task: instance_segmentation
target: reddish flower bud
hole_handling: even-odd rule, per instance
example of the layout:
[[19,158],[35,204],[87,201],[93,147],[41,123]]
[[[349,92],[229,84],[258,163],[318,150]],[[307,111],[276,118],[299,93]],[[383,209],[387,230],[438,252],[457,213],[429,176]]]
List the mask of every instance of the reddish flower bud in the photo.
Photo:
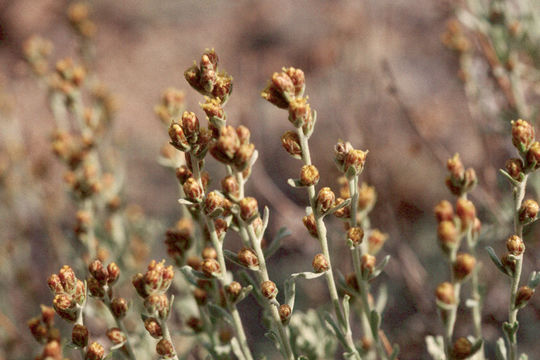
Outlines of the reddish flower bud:
[[250,268],[254,268],[258,267],[259,263],[259,260],[254,250],[253,250],[249,248],[242,248],[238,253],[238,261],[245,266]]
[[258,214],[258,204],[256,199],[252,197],[246,197],[241,200],[239,204],[240,208],[240,213],[241,217],[244,221],[248,221],[254,217]]
[[190,146],[187,138],[181,125],[177,123],[171,123],[169,130],[170,143],[179,150],[184,152],[189,150]]
[[350,169],[354,169],[355,174],[360,174],[363,170],[365,163],[367,157],[368,151],[365,151],[353,149],[353,150],[349,151],[346,156],[344,162],[344,172],[346,172]]
[[288,75],[294,85],[295,91],[295,96],[302,96],[304,91],[305,85],[305,78],[304,73],[302,70],[293,68],[294,67],[290,67],[288,68],[283,68],[283,72]]
[[279,315],[281,320],[283,324],[287,324],[290,319],[291,315],[292,315],[292,311],[291,307],[287,304],[281,304],[279,308]]
[[458,232],[453,222],[451,221],[443,221],[439,223],[437,231],[438,237],[443,248],[443,249],[447,250],[454,246],[458,240]]
[[535,220],[538,215],[539,210],[539,206],[537,202],[531,199],[530,199],[523,201],[523,202],[519,210],[519,218],[520,222],[525,223],[527,223]]
[[347,230],[347,238],[352,242],[354,246],[357,246],[362,243],[364,235],[364,230],[360,227],[352,227]]
[[313,265],[314,272],[319,273],[328,271],[330,267],[328,262],[324,255],[322,254],[316,254],[312,262],[312,267]]
[[72,330],[72,343],[81,348],[83,348],[87,346],[89,335],[88,329],[84,325],[80,324],[75,324]]
[[220,276],[221,274],[220,264],[214,259],[204,259],[201,265],[201,269],[204,274],[209,277],[214,276]]
[[517,158],[513,158],[506,161],[505,166],[506,172],[514,179],[520,181],[521,179],[521,175],[524,171],[524,167],[523,162],[521,159]]
[[447,168],[450,174],[451,179],[455,182],[461,182],[464,178],[465,174],[465,170],[462,162],[461,161],[460,156],[457,152],[453,157],[447,160]]
[[292,156],[297,158],[301,158],[302,150],[299,137],[297,133],[293,131],[287,131],[282,135],[281,140],[283,148]]
[[308,125],[313,123],[313,117],[311,109],[309,104],[306,98],[294,98],[289,103],[289,121],[297,128],[305,126],[303,125]]
[[110,328],[112,329],[108,329],[106,334],[110,341],[115,345],[124,344],[127,340],[127,338],[125,334],[118,328]]
[[194,202],[200,202],[202,201],[204,192],[197,180],[192,177],[188,179],[187,179],[183,186],[183,190],[187,200]]
[[529,123],[521,119],[516,121],[512,121],[512,142],[515,147],[521,152],[526,151],[533,144],[535,135],[534,127]]
[[463,198],[459,198],[456,203],[456,212],[461,221],[463,231],[473,224],[476,217],[476,210],[474,204],[468,200]]
[[315,219],[313,214],[309,214],[311,215],[304,216],[303,219],[304,226],[306,227],[311,236],[316,237],[314,238],[318,237],[318,233],[316,224]]
[[185,111],[182,116],[182,128],[186,137],[189,142],[193,142],[197,139],[199,131],[199,121],[195,114],[196,113]]
[[530,146],[530,147],[527,152],[526,157],[527,162],[527,166],[532,166],[534,170],[540,168],[540,142],[536,141]]
[[524,243],[521,238],[516,235],[512,235],[507,239],[506,244],[508,251],[513,255],[517,256],[521,255],[524,251],[525,247]]
[[88,348],[85,356],[85,360],[102,360],[104,357],[105,350],[103,346],[96,342],[93,342]]
[[242,290],[242,286],[239,282],[234,281],[225,287],[226,292],[229,296],[231,300],[233,302],[237,300]]
[[329,210],[334,204],[335,200],[335,195],[333,191],[328,187],[324,187],[319,190],[319,192],[317,198],[317,206],[321,212],[325,212]]
[[262,295],[268,299],[272,299],[276,297],[278,291],[277,287],[275,283],[269,280],[268,281],[264,281],[261,285],[261,289]]
[[535,290],[527,286],[523,286],[518,289],[518,290],[515,301],[515,307],[518,308],[524,307],[529,301],[532,297],[535,291]]
[[471,354],[472,350],[472,346],[471,342],[467,339],[463,337],[459,338],[454,342],[451,354],[453,359],[459,360],[463,360],[469,358]]
[[112,313],[116,319],[123,319],[125,316],[127,312],[128,308],[128,303],[125,299],[120,297],[121,298],[114,298],[112,301],[110,306]]
[[455,303],[455,301],[454,288],[452,284],[448,282],[443,282],[437,287],[436,292],[436,296],[437,300],[445,304],[451,305]]
[[109,285],[111,285],[115,283],[118,279],[120,274],[120,269],[116,263],[112,262],[107,267],[108,275],[108,279],[107,281]]
[[65,291],[72,294],[75,290],[77,281],[77,279],[72,269],[72,268],[67,265],[64,265],[60,270],[58,275]]
[[361,266],[362,272],[366,273],[371,274],[375,268],[376,263],[376,259],[375,256],[368,254],[364,254],[361,258]]
[[175,351],[173,346],[172,344],[169,340],[165,339],[161,339],[157,344],[156,347],[156,351],[159,355],[164,357],[167,358],[173,357],[175,355]]
[[[350,205],[348,205],[339,209],[334,212],[334,215],[339,218],[347,219],[351,217],[350,210],[351,212]],[[337,198],[335,204],[336,207],[340,205],[341,203],[345,201],[343,198]]]
[[442,201],[438,203],[434,209],[434,211],[436,218],[438,222],[445,221],[452,221],[454,216],[454,214],[453,207],[449,201],[445,200]]
[[457,255],[456,260],[453,266],[454,277],[458,280],[462,280],[468,276],[473,270],[476,264],[476,260],[473,256],[469,254],[464,253]]
[[145,327],[149,334],[154,338],[158,339],[162,337],[163,336],[161,327],[158,322],[155,318],[147,318],[144,322]]

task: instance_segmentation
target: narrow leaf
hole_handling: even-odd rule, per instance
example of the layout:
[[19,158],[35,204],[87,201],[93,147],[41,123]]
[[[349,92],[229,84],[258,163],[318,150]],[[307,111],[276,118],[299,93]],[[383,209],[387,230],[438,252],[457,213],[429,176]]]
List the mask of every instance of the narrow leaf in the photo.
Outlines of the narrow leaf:
[[499,270],[500,271],[504,274],[508,276],[508,274],[506,270],[498,257],[492,247],[488,246],[486,249],[492,261]]

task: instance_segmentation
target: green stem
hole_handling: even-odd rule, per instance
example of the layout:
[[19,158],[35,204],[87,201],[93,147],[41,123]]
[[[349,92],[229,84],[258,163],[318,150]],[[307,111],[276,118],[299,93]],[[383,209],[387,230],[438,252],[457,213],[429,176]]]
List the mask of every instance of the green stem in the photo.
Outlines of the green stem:
[[115,316],[111,308],[111,300],[108,294],[108,285],[105,288],[105,294],[103,299],[103,303],[104,303],[114,319],[118,328],[123,332],[126,337],[126,342],[123,347],[125,350],[125,354],[129,360],[136,360],[136,357],[133,348],[129,339],[128,333],[122,321]]
[[162,330],[163,338],[164,339],[168,341],[173,347],[174,351],[174,356],[170,359],[175,360],[179,360],[176,350],[174,347],[174,346],[170,333],[166,320],[160,320],[160,326]]

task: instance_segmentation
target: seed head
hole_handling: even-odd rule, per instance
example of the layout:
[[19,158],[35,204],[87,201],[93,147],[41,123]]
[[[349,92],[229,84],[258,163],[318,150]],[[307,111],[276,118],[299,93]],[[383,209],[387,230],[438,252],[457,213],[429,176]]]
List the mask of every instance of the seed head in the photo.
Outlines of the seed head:
[[451,305],[455,303],[455,301],[454,288],[452,284],[448,282],[443,282],[437,287],[436,292],[436,296],[437,300],[445,304]]
[[319,172],[317,168],[313,165],[304,165],[301,169],[300,177],[300,181],[303,185],[308,186],[312,186],[317,184],[320,178]]
[[457,255],[456,260],[453,266],[454,277],[458,280],[462,280],[468,276],[473,270],[476,264],[476,259],[471,255],[466,253],[462,253]]
[[323,254],[316,254],[312,262],[312,267],[313,265],[314,272],[318,273],[325,272],[329,270],[329,264],[327,260]]
[[261,289],[262,295],[268,299],[272,299],[276,297],[278,291],[277,287],[275,283],[269,280],[268,281],[264,281],[261,285]]
[[454,216],[453,206],[452,206],[450,202],[446,200],[443,200],[437,204],[434,210],[435,215],[438,222],[445,221],[452,221]]

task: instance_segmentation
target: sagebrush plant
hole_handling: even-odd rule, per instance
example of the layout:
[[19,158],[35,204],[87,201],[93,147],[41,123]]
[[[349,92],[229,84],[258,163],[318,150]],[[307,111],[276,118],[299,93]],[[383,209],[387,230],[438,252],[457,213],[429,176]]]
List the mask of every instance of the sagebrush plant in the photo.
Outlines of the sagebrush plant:
[[[297,215],[309,235],[317,241],[321,251],[312,258],[312,270],[298,269],[281,284],[270,279],[269,260],[289,233],[284,227],[269,241],[268,227],[270,211],[247,193],[246,186],[258,157],[249,129],[228,118],[225,108],[233,91],[233,78],[222,69],[217,53],[209,48],[183,74],[189,86],[203,96],[200,115],[185,109],[185,92],[172,87],[165,90],[155,111],[169,137],[158,160],[178,181],[179,220],[164,233],[164,245],[170,260],[147,259],[150,240],[161,228],[123,198],[124,178],[121,156],[111,130],[116,108],[114,98],[95,77],[93,37],[96,30],[87,3],[73,2],[68,9],[68,20],[78,39],[78,60],[68,58],[57,61],[54,70],[48,69],[53,45],[43,38],[33,37],[25,44],[24,53],[40,85],[45,88],[55,125],[51,148],[65,168],[64,180],[76,210],[70,246],[58,246],[58,258],[66,264],[46,281],[53,295],[51,306],[42,305],[40,314],[27,322],[31,333],[41,346],[35,359],[81,358],[86,360],[119,359],[182,359],[186,358],[250,359],[280,356],[285,359],[397,359],[399,347],[391,344],[383,329],[397,326],[382,321],[387,295],[383,285],[374,296],[373,283],[391,259],[389,255],[377,258],[389,236],[372,226],[369,216],[377,200],[375,188],[359,180],[368,160],[368,151],[355,148],[350,142],[338,140],[332,152],[339,176],[335,188],[320,185],[320,172],[311,159],[310,138],[316,135],[317,115],[305,96],[306,82],[303,71],[289,66],[274,73],[260,95],[271,104],[287,112],[292,129],[283,134],[280,141],[286,153],[301,162],[297,177],[286,181],[291,187],[306,190],[306,212]],[[480,264],[482,232],[475,205],[467,197],[478,182],[474,169],[464,167],[458,153],[446,162],[449,174],[445,185],[456,198],[455,207],[446,199],[435,207],[438,240],[449,267],[449,279],[436,288],[435,299],[444,335],[426,338],[427,350],[434,359],[486,359],[486,349],[494,347],[485,340],[481,324],[485,292]],[[526,359],[527,355],[518,353],[518,311],[528,303],[540,281],[540,274],[532,271],[525,286],[521,278],[524,251],[523,228],[537,220],[539,207],[535,200],[524,198],[528,177],[540,167],[540,143],[535,140],[534,126],[523,120],[512,121],[512,142],[520,156],[509,160],[501,172],[510,182],[513,196],[513,228],[506,242],[508,252],[499,258],[491,247],[486,249],[496,267],[510,280],[508,320],[502,324],[503,336],[495,345],[497,359]],[[323,278],[328,290],[328,307],[300,309],[295,300],[297,281]],[[457,315],[463,304],[470,308],[471,336],[453,339]],[[338,265],[345,263],[332,250],[339,240],[348,247],[353,272],[342,276]],[[256,320],[266,329],[266,339],[254,339],[247,335]],[[253,297],[263,315],[240,311],[246,298]],[[256,345],[263,340],[273,344],[276,351],[262,354]],[[517,98],[513,100],[519,116],[528,117],[532,115]],[[341,232],[328,231],[333,216],[341,223]],[[446,38],[449,45],[465,46],[455,39]],[[469,299],[461,301],[468,287]],[[64,322],[54,322],[57,314]]]

